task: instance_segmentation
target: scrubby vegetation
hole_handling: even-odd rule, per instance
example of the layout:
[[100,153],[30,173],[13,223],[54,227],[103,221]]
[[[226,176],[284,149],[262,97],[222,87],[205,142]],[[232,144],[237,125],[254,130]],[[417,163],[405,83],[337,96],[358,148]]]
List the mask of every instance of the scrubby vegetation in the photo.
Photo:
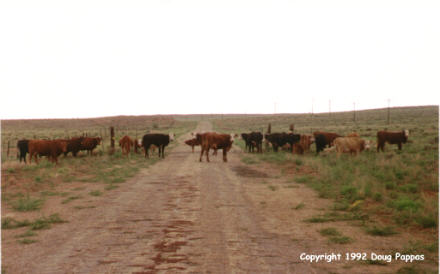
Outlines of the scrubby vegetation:
[[[269,150],[262,154],[243,154],[243,163],[250,164],[265,162],[275,165],[291,176],[294,181],[307,185],[317,191],[320,197],[334,200],[334,210],[347,212],[338,216],[349,215],[371,219],[377,218],[389,224],[384,228],[370,228],[365,232],[382,236],[394,233],[393,226],[408,226],[432,230],[433,236],[438,228],[438,106],[397,108],[391,109],[391,123],[387,124],[386,109],[358,111],[354,121],[352,112],[325,114],[263,115],[236,116],[214,121],[215,126],[218,131],[239,133],[253,131],[266,132],[269,122],[273,132],[288,132],[290,124],[295,124],[295,133],[308,134],[318,130],[332,132],[344,135],[353,132],[358,132],[362,138],[376,142],[376,131],[387,129],[393,131],[410,129],[409,142],[403,146],[403,151],[398,151],[396,145],[386,145],[384,153],[377,153],[374,146],[371,151],[365,151],[356,157],[345,155],[338,157],[333,153],[323,153],[316,155],[312,144],[311,153],[304,155],[295,155],[285,152],[275,153]],[[334,220],[336,216],[319,216],[308,219],[317,222]],[[236,139],[235,144],[244,150],[244,142]]]

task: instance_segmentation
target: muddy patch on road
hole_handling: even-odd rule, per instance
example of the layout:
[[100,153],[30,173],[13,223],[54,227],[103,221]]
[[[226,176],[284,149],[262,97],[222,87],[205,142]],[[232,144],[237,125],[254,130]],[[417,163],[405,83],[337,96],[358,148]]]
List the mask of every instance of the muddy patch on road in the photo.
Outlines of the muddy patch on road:
[[235,167],[231,167],[231,168],[238,176],[254,178],[268,178],[269,176],[267,174],[260,171],[255,170],[245,166],[233,166]]

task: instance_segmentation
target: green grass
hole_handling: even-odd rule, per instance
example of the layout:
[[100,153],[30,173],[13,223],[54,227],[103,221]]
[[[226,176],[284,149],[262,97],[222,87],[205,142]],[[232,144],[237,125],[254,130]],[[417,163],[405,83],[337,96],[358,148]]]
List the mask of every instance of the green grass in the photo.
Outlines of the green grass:
[[42,217],[37,219],[30,225],[30,229],[32,230],[36,230],[47,229],[51,227],[51,224],[62,223],[68,222],[66,221],[60,218],[61,217],[57,214],[53,214],[48,217]]
[[391,227],[390,226],[382,227],[373,226],[373,227],[366,228],[366,233],[370,235],[377,236],[388,236],[396,234],[397,232]]
[[273,191],[276,191],[277,189],[277,187],[275,186],[269,185],[268,188]]
[[304,203],[300,203],[294,207],[292,207],[292,209],[297,210],[301,209],[305,207],[305,204]]
[[334,212],[328,212],[324,214],[318,215],[304,220],[304,222],[317,223],[333,222],[344,221],[365,221],[369,219],[369,216],[365,214],[359,212],[355,212],[341,213],[333,211]]
[[255,164],[259,162],[256,158],[252,157],[250,157],[244,156],[246,157],[242,157],[241,160],[244,163],[250,165]]
[[105,188],[105,190],[112,190],[118,188],[118,186],[113,184],[108,184]]
[[329,240],[330,243],[341,244],[347,244],[353,242],[353,241],[350,237],[344,236],[332,236],[334,237],[330,237]]
[[29,230],[21,234],[15,236],[15,238],[19,238],[30,237],[35,236],[38,234],[33,231]]
[[319,229],[319,233],[323,236],[339,236],[342,234],[334,228],[325,228],[320,230]]
[[18,221],[10,217],[7,217],[2,219],[2,229],[13,229],[28,226],[32,223],[28,220]]
[[96,208],[96,206],[74,206],[74,208],[79,210],[83,209],[92,208]]
[[76,196],[71,196],[63,200],[61,203],[64,204],[70,203],[71,201],[82,198],[82,196],[80,195],[74,195]]
[[22,212],[39,210],[42,206],[44,202],[44,200],[43,199],[31,198],[29,195],[23,198],[20,198],[12,203],[12,207],[14,210]]
[[328,237],[328,242],[330,243],[341,244],[345,244],[353,242],[353,241],[354,240],[349,237],[342,235],[343,234],[336,229],[337,228],[327,227],[329,228],[324,228],[318,231],[323,236]]
[[53,224],[59,223],[63,223],[68,222],[60,218],[59,214],[53,214],[48,217],[44,217],[38,218],[33,221],[26,220],[18,221],[10,217],[4,218],[2,220],[2,229],[14,229],[22,227],[30,227],[31,230],[37,230],[50,228],[50,225]]
[[104,193],[100,192],[102,191],[97,190],[89,192],[89,195],[94,196],[100,196]]
[[37,240],[25,238],[23,239],[17,240],[18,243],[23,244],[31,244],[37,242]]

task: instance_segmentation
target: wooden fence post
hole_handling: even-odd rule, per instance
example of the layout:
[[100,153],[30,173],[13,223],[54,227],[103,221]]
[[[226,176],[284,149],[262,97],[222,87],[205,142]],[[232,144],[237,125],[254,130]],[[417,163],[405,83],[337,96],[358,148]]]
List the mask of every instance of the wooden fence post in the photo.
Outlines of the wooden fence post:
[[108,153],[113,154],[115,151],[115,142],[114,131],[114,127],[112,127],[114,126],[110,127],[111,145],[110,152]]

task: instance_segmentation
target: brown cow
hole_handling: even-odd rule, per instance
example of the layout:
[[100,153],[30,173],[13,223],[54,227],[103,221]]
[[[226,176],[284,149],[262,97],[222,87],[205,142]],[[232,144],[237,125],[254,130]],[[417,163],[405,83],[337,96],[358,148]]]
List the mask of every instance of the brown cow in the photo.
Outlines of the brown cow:
[[81,143],[81,150],[87,150],[87,154],[93,155],[93,151],[96,147],[96,146],[100,144],[102,139],[99,137],[84,137],[84,138]]
[[35,161],[38,165],[38,156],[48,156],[48,160],[54,162],[58,165],[58,156],[62,153],[67,152],[67,146],[68,142],[64,140],[29,140],[28,146],[29,152],[29,163],[31,163],[32,157],[35,156]]
[[345,137],[360,137],[358,133],[357,132],[353,132],[349,134]]
[[140,150],[142,148],[141,144],[141,140],[135,139],[134,142],[134,151],[136,154],[139,153],[139,148]]
[[403,130],[399,132],[378,131],[377,134],[377,153],[380,150],[384,151],[385,142],[386,143],[392,144],[396,144],[398,145],[398,149],[401,150],[402,148],[402,143],[406,143],[408,138],[409,132],[408,130]]
[[343,137],[338,134],[329,132],[313,132],[313,135],[315,139],[319,135],[323,135],[325,138],[325,146],[328,145],[329,147],[333,146],[333,140],[339,137]]
[[231,136],[228,134],[220,134],[212,132],[207,132],[209,133],[198,134],[197,133],[196,138],[201,145],[201,152],[199,161],[202,162],[202,157],[204,152],[206,151],[206,158],[208,163],[209,161],[209,149],[215,149],[213,150],[222,149],[223,151],[223,161],[227,163],[227,152],[231,149],[233,141],[231,140]]
[[301,134],[299,143],[294,144],[293,149],[293,153],[299,154],[303,154],[306,152],[310,151],[310,147],[313,142],[314,142],[314,138],[312,136],[308,135],[302,135]]
[[194,147],[200,145],[200,143],[196,140],[198,139],[195,138],[187,140],[186,139],[185,144],[186,144],[192,147],[192,151],[194,154]]
[[134,146],[134,142],[133,141],[129,136],[125,135],[119,141],[119,145],[121,148],[123,156],[124,155],[128,156],[128,155],[130,152],[132,146]]

